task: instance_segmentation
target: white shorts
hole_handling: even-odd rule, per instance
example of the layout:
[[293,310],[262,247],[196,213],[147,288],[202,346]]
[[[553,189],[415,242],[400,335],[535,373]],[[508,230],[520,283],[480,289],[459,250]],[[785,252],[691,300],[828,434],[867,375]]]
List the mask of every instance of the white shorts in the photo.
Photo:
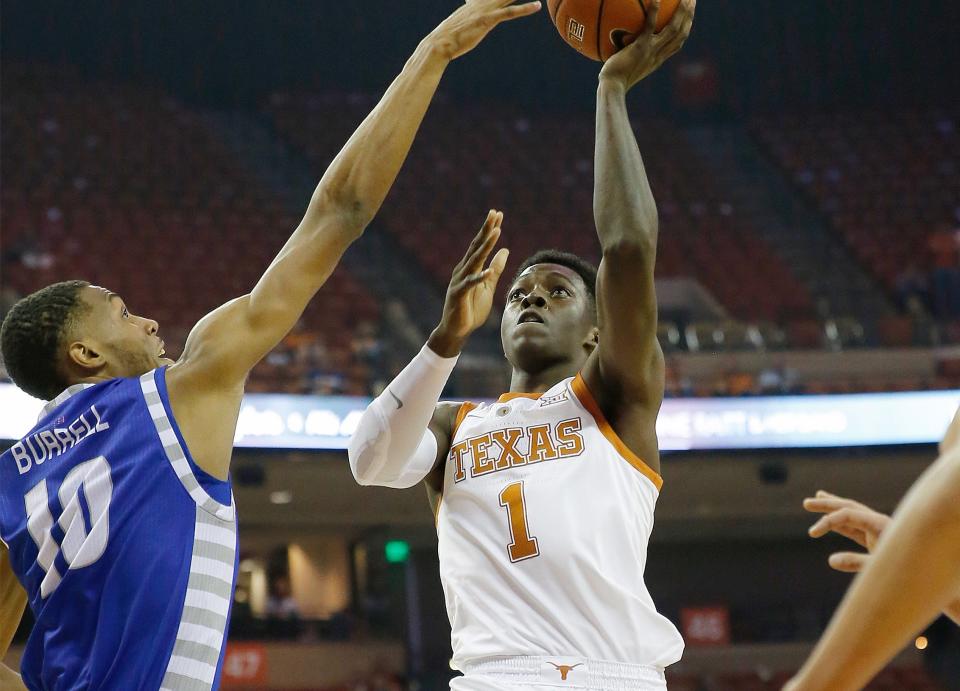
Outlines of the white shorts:
[[450,685],[451,691],[555,691],[559,688],[584,689],[603,691],[667,691],[663,668],[581,658],[524,656],[518,657],[492,658],[464,665],[464,676],[453,679]]

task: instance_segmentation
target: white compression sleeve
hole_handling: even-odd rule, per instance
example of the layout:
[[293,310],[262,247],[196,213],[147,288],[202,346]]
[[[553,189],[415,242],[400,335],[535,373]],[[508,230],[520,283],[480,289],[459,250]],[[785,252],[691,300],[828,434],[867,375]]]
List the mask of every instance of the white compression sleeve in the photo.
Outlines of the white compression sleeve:
[[424,479],[434,466],[438,450],[435,436],[428,428],[441,393],[458,359],[440,357],[425,345],[410,363],[366,409],[350,442],[348,452],[351,469],[357,482],[362,485],[376,485],[397,488],[411,487]]

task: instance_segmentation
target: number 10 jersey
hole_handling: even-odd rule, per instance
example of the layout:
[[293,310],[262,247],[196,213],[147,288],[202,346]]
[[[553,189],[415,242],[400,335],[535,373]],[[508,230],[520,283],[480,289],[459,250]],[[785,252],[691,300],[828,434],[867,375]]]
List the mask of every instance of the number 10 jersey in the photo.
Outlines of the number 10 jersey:
[[661,478],[624,445],[607,423],[580,375],[560,382],[544,394],[506,394],[496,402],[477,406],[466,402],[460,409],[445,469],[443,492],[437,515],[440,570],[452,631],[453,665],[457,670],[491,657],[564,656],[664,667],[680,659],[684,644],[675,626],[658,612],[642,580]]
[[21,664],[24,683],[31,689],[137,689],[206,690],[217,688],[237,568],[236,520],[230,483],[213,478],[195,465],[174,420],[166,392],[165,369],[158,369],[139,377],[71,387],[45,407],[35,428],[0,457],[0,537],[8,547],[12,568],[27,592],[35,621]]

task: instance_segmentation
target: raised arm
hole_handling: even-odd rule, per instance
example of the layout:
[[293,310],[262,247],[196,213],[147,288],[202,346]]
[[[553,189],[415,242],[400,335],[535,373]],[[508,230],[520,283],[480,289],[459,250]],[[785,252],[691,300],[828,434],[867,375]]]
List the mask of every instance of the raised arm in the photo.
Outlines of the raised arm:
[[851,587],[821,640],[796,678],[785,688],[791,691],[844,691],[862,688],[902,648],[943,610],[952,610],[951,602],[960,590],[960,475],[960,449],[952,448],[928,469],[909,492],[880,539],[869,563]]
[[595,158],[594,215],[602,251],[597,284],[597,303],[600,334],[599,346],[584,370],[588,383],[619,402],[645,406],[655,414],[661,402],[663,390],[663,356],[656,337],[657,311],[654,276],[658,228],[657,210],[637,143],[628,117],[625,98],[629,89],[656,69],[683,45],[692,25],[695,0],[684,0],[667,27],[660,33],[653,33],[660,2],[654,1],[644,29],[634,42],[610,58],[601,70],[597,99]]
[[9,561],[9,557],[6,546],[0,543],[0,689],[4,690],[25,689],[18,674],[1,663],[19,626],[27,600],[27,595],[14,574]]
[[432,504],[442,488],[443,461],[448,453],[455,420],[459,404],[438,403],[442,391],[470,334],[485,322],[490,312],[497,283],[505,267],[509,252],[502,248],[487,262],[500,236],[503,214],[491,209],[480,232],[475,236],[462,260],[456,265],[447,291],[441,320],[422,350],[366,409],[350,442],[348,453],[351,469],[358,484],[406,488],[426,479]]
[[422,41],[393,84],[336,157],[315,190],[302,221],[250,293],[225,304],[202,319],[190,333],[181,359],[166,373],[170,402],[192,455],[200,467],[221,480],[227,477],[237,414],[247,373],[286,335],[300,317],[311,298],[329,277],[347,247],[358,237],[377,212],[400,169],[448,62],[472,50],[497,24],[537,12],[540,2],[515,4],[513,0],[474,0],[458,8]]
[[400,169],[448,63],[476,46],[493,27],[504,21],[536,12],[540,3],[513,4],[513,0],[475,0],[458,8],[422,41],[374,110],[368,115],[326,171],[315,190],[302,221],[249,294],[233,300],[201,320],[189,336],[182,361],[208,385],[223,388],[240,387],[250,369],[286,335],[299,318],[311,298],[329,277],[346,248],[361,235],[380,207]]

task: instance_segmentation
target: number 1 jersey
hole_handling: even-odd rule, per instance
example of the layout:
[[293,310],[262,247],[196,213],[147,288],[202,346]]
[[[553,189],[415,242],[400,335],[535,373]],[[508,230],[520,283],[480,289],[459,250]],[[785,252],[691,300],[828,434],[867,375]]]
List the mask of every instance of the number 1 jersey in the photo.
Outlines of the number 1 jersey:
[[453,666],[460,669],[493,657],[562,656],[664,667],[680,659],[684,644],[675,626],[658,612],[642,580],[661,478],[625,446],[608,424],[580,376],[562,381],[542,395],[507,394],[492,404],[461,406],[445,468],[444,487],[437,518],[440,571],[452,630]]
[[58,691],[70,689],[205,690],[217,688],[237,568],[237,530],[231,484],[208,475],[194,464],[173,417],[166,392],[165,367],[138,377],[70,387],[45,407],[35,428],[0,457],[0,537],[7,546],[14,572],[27,591],[35,622],[22,659],[21,671],[27,688]]

